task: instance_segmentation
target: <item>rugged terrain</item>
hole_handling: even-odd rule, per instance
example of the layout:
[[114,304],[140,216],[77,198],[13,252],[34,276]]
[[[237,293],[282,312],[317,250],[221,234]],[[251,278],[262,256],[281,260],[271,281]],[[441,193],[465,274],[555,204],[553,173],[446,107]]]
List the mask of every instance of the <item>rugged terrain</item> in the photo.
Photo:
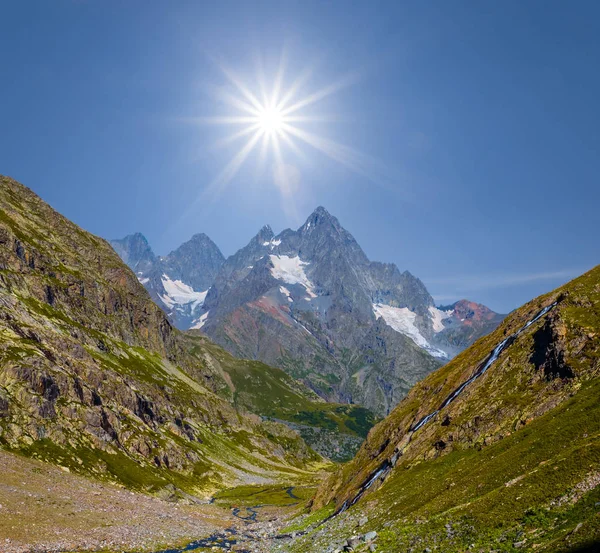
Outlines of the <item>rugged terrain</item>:
[[[482,306],[465,300],[439,309],[422,282],[407,271],[401,273],[395,265],[370,261],[351,234],[325,208],[319,207],[297,231],[286,229],[276,236],[266,225],[247,245],[223,262],[215,273],[215,264],[207,262],[207,270],[215,276],[212,282],[194,283],[180,270],[176,272],[161,267],[157,278],[155,257],[144,238],[138,234],[112,244],[164,309],[182,323],[197,328],[238,357],[256,359],[281,368],[303,382],[328,401],[362,404],[380,415],[387,414],[416,382],[499,324],[503,317]],[[195,259],[214,258],[210,253],[216,246],[206,239],[204,243],[209,254],[196,254]],[[155,292],[165,287],[173,290],[171,294]],[[190,323],[190,308],[198,317]]]
[[369,543],[360,537],[369,532],[376,532],[377,551],[549,551],[596,551],[600,543],[600,277],[600,266],[561,288],[531,302],[509,315],[500,327],[415,386],[389,417],[372,429],[357,456],[323,483],[315,499],[313,520],[340,513],[296,542],[291,551],[368,550]]
[[26,187],[2,176],[0,191],[0,447],[56,464],[72,471],[115,481],[128,487],[173,496],[205,496],[214,490],[237,483],[277,481],[303,475],[323,460],[290,428],[235,409],[231,380],[223,369],[228,359],[218,359],[221,350],[208,349],[201,338],[182,335],[173,327],[136,278],[105,241],[82,230],[50,208]]
[[206,295],[225,259],[217,246],[204,234],[196,234],[187,242],[164,257],[156,256],[143,235],[137,233],[118,240],[111,240],[110,243],[118,254],[136,274],[138,278],[148,291],[153,299],[166,313],[172,323],[180,329],[189,329],[202,314],[201,309]]
[[[373,414],[361,407],[325,402],[286,372],[260,362],[237,359],[197,331],[179,332],[108,243],[76,227],[20,184],[2,176],[0,191],[0,412],[0,548],[10,553],[59,550],[156,551],[169,545],[169,551],[335,552],[348,551],[476,553],[529,551],[563,553],[598,551],[600,536],[600,267],[514,311],[494,330],[416,384],[389,416],[372,428]],[[495,326],[495,313],[464,301],[445,308],[446,318],[427,308],[433,325],[445,320],[444,340],[459,345],[468,323],[452,335],[452,318]],[[295,262],[292,272],[311,301],[319,301],[319,274]],[[352,461],[335,468],[305,444],[302,435],[330,458],[345,459],[368,431],[367,438]],[[382,315],[367,330],[377,336],[401,336]],[[291,266],[280,261],[264,260],[263,270],[272,275],[279,269],[288,280]],[[372,308],[391,317],[390,304],[378,302]],[[333,439],[342,433],[349,444]]]

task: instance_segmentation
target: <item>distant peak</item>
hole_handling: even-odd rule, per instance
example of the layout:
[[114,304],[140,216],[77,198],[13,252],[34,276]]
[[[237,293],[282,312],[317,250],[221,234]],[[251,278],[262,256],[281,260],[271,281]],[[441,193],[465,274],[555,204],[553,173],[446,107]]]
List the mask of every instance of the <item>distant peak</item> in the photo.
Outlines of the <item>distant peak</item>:
[[331,214],[326,210],[326,208],[322,206],[318,206],[313,212],[313,214],[316,214],[328,216]]
[[213,242],[211,238],[204,233],[196,233],[186,242],[180,245],[177,249],[170,253],[168,257],[182,255],[196,255],[202,252],[207,252],[212,251],[219,257],[223,257],[217,245]]
[[493,317],[497,315],[493,310],[482,304],[465,299],[462,299],[449,306],[456,314],[462,318],[471,319],[471,318],[480,319],[485,319]]
[[273,230],[269,224],[263,226],[255,237],[255,240],[260,241],[258,242],[270,241],[274,236]]
[[308,229],[312,226],[318,226],[327,223],[332,225],[335,227],[340,227],[339,223],[336,217],[332,215],[322,206],[318,206],[311,214],[306,221],[304,225],[304,229]]
[[136,232],[126,236],[120,239],[115,239],[111,242],[128,243],[142,243],[146,245],[149,245],[147,238],[140,232]]
[[190,241],[193,242],[198,242],[213,241],[204,233],[196,233],[191,237]]

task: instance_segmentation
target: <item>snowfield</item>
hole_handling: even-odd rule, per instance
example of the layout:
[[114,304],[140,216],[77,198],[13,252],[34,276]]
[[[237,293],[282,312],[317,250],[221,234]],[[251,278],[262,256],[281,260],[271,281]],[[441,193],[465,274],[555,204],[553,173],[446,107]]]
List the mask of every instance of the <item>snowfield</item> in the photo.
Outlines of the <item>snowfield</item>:
[[448,311],[444,311],[439,309],[435,307],[429,307],[429,313],[430,311],[433,326],[433,330],[437,333],[443,331],[445,327],[443,323],[443,320],[450,318],[454,312],[453,310]]
[[376,318],[383,318],[386,323],[393,329],[398,332],[403,334],[411,339],[420,347],[435,357],[442,358],[447,358],[447,354],[439,349],[433,347],[421,333],[415,324],[417,314],[407,308],[399,308],[381,304],[373,304],[373,310]]
[[206,297],[208,290],[200,292],[195,291],[193,288],[179,280],[172,280],[167,274],[163,274],[161,280],[166,294],[160,295],[160,298],[167,307],[171,309],[176,308],[191,307],[192,311],[202,306]]
[[266,241],[261,245],[268,247],[269,247],[269,245],[272,250],[275,246],[277,246],[281,244],[281,240],[272,239],[271,241]]
[[290,291],[285,287],[284,286],[280,286],[279,288],[280,292],[286,296],[289,302],[293,302],[293,300],[291,297]]
[[210,311],[207,311],[196,320],[191,327],[191,329],[201,329],[204,325],[207,319],[209,312]]
[[293,257],[285,256],[269,255],[273,267],[270,272],[274,278],[289,284],[301,284],[306,290],[308,295],[312,298],[318,297],[314,292],[314,286],[308,278],[303,267],[310,264],[300,260],[299,256]]

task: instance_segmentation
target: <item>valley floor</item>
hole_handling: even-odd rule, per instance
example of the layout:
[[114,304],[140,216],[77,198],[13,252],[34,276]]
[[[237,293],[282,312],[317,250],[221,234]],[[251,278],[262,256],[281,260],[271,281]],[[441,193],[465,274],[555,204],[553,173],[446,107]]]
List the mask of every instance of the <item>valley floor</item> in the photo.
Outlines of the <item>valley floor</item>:
[[177,504],[68,473],[56,467],[0,450],[0,552],[5,553],[79,552],[87,551],[127,552],[166,551],[177,553],[191,542],[198,540],[196,551],[218,550],[256,552],[269,551],[272,543],[284,544],[288,538],[278,537],[285,519],[299,510],[314,488],[248,487],[222,493],[211,503],[191,505]]

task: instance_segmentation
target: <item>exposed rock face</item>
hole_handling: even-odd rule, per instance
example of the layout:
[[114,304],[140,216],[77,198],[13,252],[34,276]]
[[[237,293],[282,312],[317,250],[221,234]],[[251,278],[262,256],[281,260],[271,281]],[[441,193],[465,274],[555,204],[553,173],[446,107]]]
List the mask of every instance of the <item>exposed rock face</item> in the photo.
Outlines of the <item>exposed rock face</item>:
[[[327,400],[361,403],[380,414],[388,413],[414,384],[480,335],[485,330],[471,328],[454,340],[449,332],[444,336],[446,318],[456,328],[462,327],[462,321],[438,310],[423,283],[407,271],[401,273],[395,265],[370,261],[352,236],[325,208],[319,207],[297,231],[285,230],[276,237],[267,225],[249,243],[226,261],[207,295],[199,325],[206,334],[237,356],[259,359],[282,368],[303,381]],[[501,319],[500,315],[484,328],[490,331]]]
[[154,300],[166,313],[176,327],[187,330],[200,315],[203,302],[206,295],[224,261],[222,253],[210,238],[204,234],[197,234],[165,257],[158,257],[154,255],[145,237],[139,233],[117,240],[112,240],[110,243],[121,258],[136,274],[139,280],[146,288]]
[[127,265],[137,274],[145,274],[150,272],[154,267],[157,260],[146,238],[140,233],[136,233],[119,240],[112,240],[111,244],[115,250]]
[[152,258],[144,238],[137,234],[112,244],[137,275],[156,301],[179,327],[200,329],[236,356],[255,359],[281,367],[294,377],[301,379],[326,400],[360,403],[381,414],[388,413],[414,383],[498,325],[503,317],[482,306],[465,300],[444,308],[437,308],[423,283],[407,271],[401,273],[395,265],[370,261],[355,240],[326,209],[318,207],[297,231],[287,229],[276,236],[267,224],[248,244],[225,261],[216,247],[205,235],[199,235],[165,258],[155,259],[149,266],[146,260]]
[[[352,502],[376,489],[385,481],[399,478],[398,474],[425,460],[432,460],[452,452],[485,448],[502,440],[538,419],[543,418],[548,428],[554,428],[558,415],[553,415],[569,400],[571,406],[564,409],[560,417],[577,416],[577,398],[581,396],[583,421],[598,421],[595,397],[600,367],[600,266],[553,292],[532,301],[509,315],[497,330],[480,340],[449,363],[416,385],[390,416],[373,429],[354,460],[322,486],[315,503],[317,507],[334,500],[337,506]],[[566,438],[574,445],[583,439],[582,447],[586,448],[588,434],[583,431]],[[548,451],[538,445],[544,464],[549,456],[562,451],[563,445],[557,445],[558,451],[552,451],[552,444],[548,444]],[[491,359],[496,361],[478,379],[470,378]],[[475,466],[465,465],[461,470],[475,472]],[[539,426],[540,439],[544,439],[544,426]],[[585,403],[590,401],[596,406],[591,410]],[[416,423],[423,420],[428,421],[422,425]],[[501,351],[496,360],[495,351]]]
[[451,356],[459,353],[480,338],[493,331],[506,316],[496,313],[485,306],[468,300],[461,300],[451,305],[437,308],[444,315],[443,324],[444,328],[436,334],[434,343]]
[[[261,421],[256,415],[241,415],[225,398],[232,399],[232,391],[223,367],[228,354],[209,351],[197,337],[181,335],[152,301],[131,270],[124,265],[107,242],[83,231],[53,210],[28,189],[5,176],[0,179],[0,397],[0,445],[80,471],[115,479],[132,488],[157,489],[170,484],[195,493],[205,493],[228,482],[262,481],[278,477],[279,471],[302,467],[318,458],[292,431],[279,424]],[[142,239],[133,237],[131,259],[139,268],[153,261]]]

